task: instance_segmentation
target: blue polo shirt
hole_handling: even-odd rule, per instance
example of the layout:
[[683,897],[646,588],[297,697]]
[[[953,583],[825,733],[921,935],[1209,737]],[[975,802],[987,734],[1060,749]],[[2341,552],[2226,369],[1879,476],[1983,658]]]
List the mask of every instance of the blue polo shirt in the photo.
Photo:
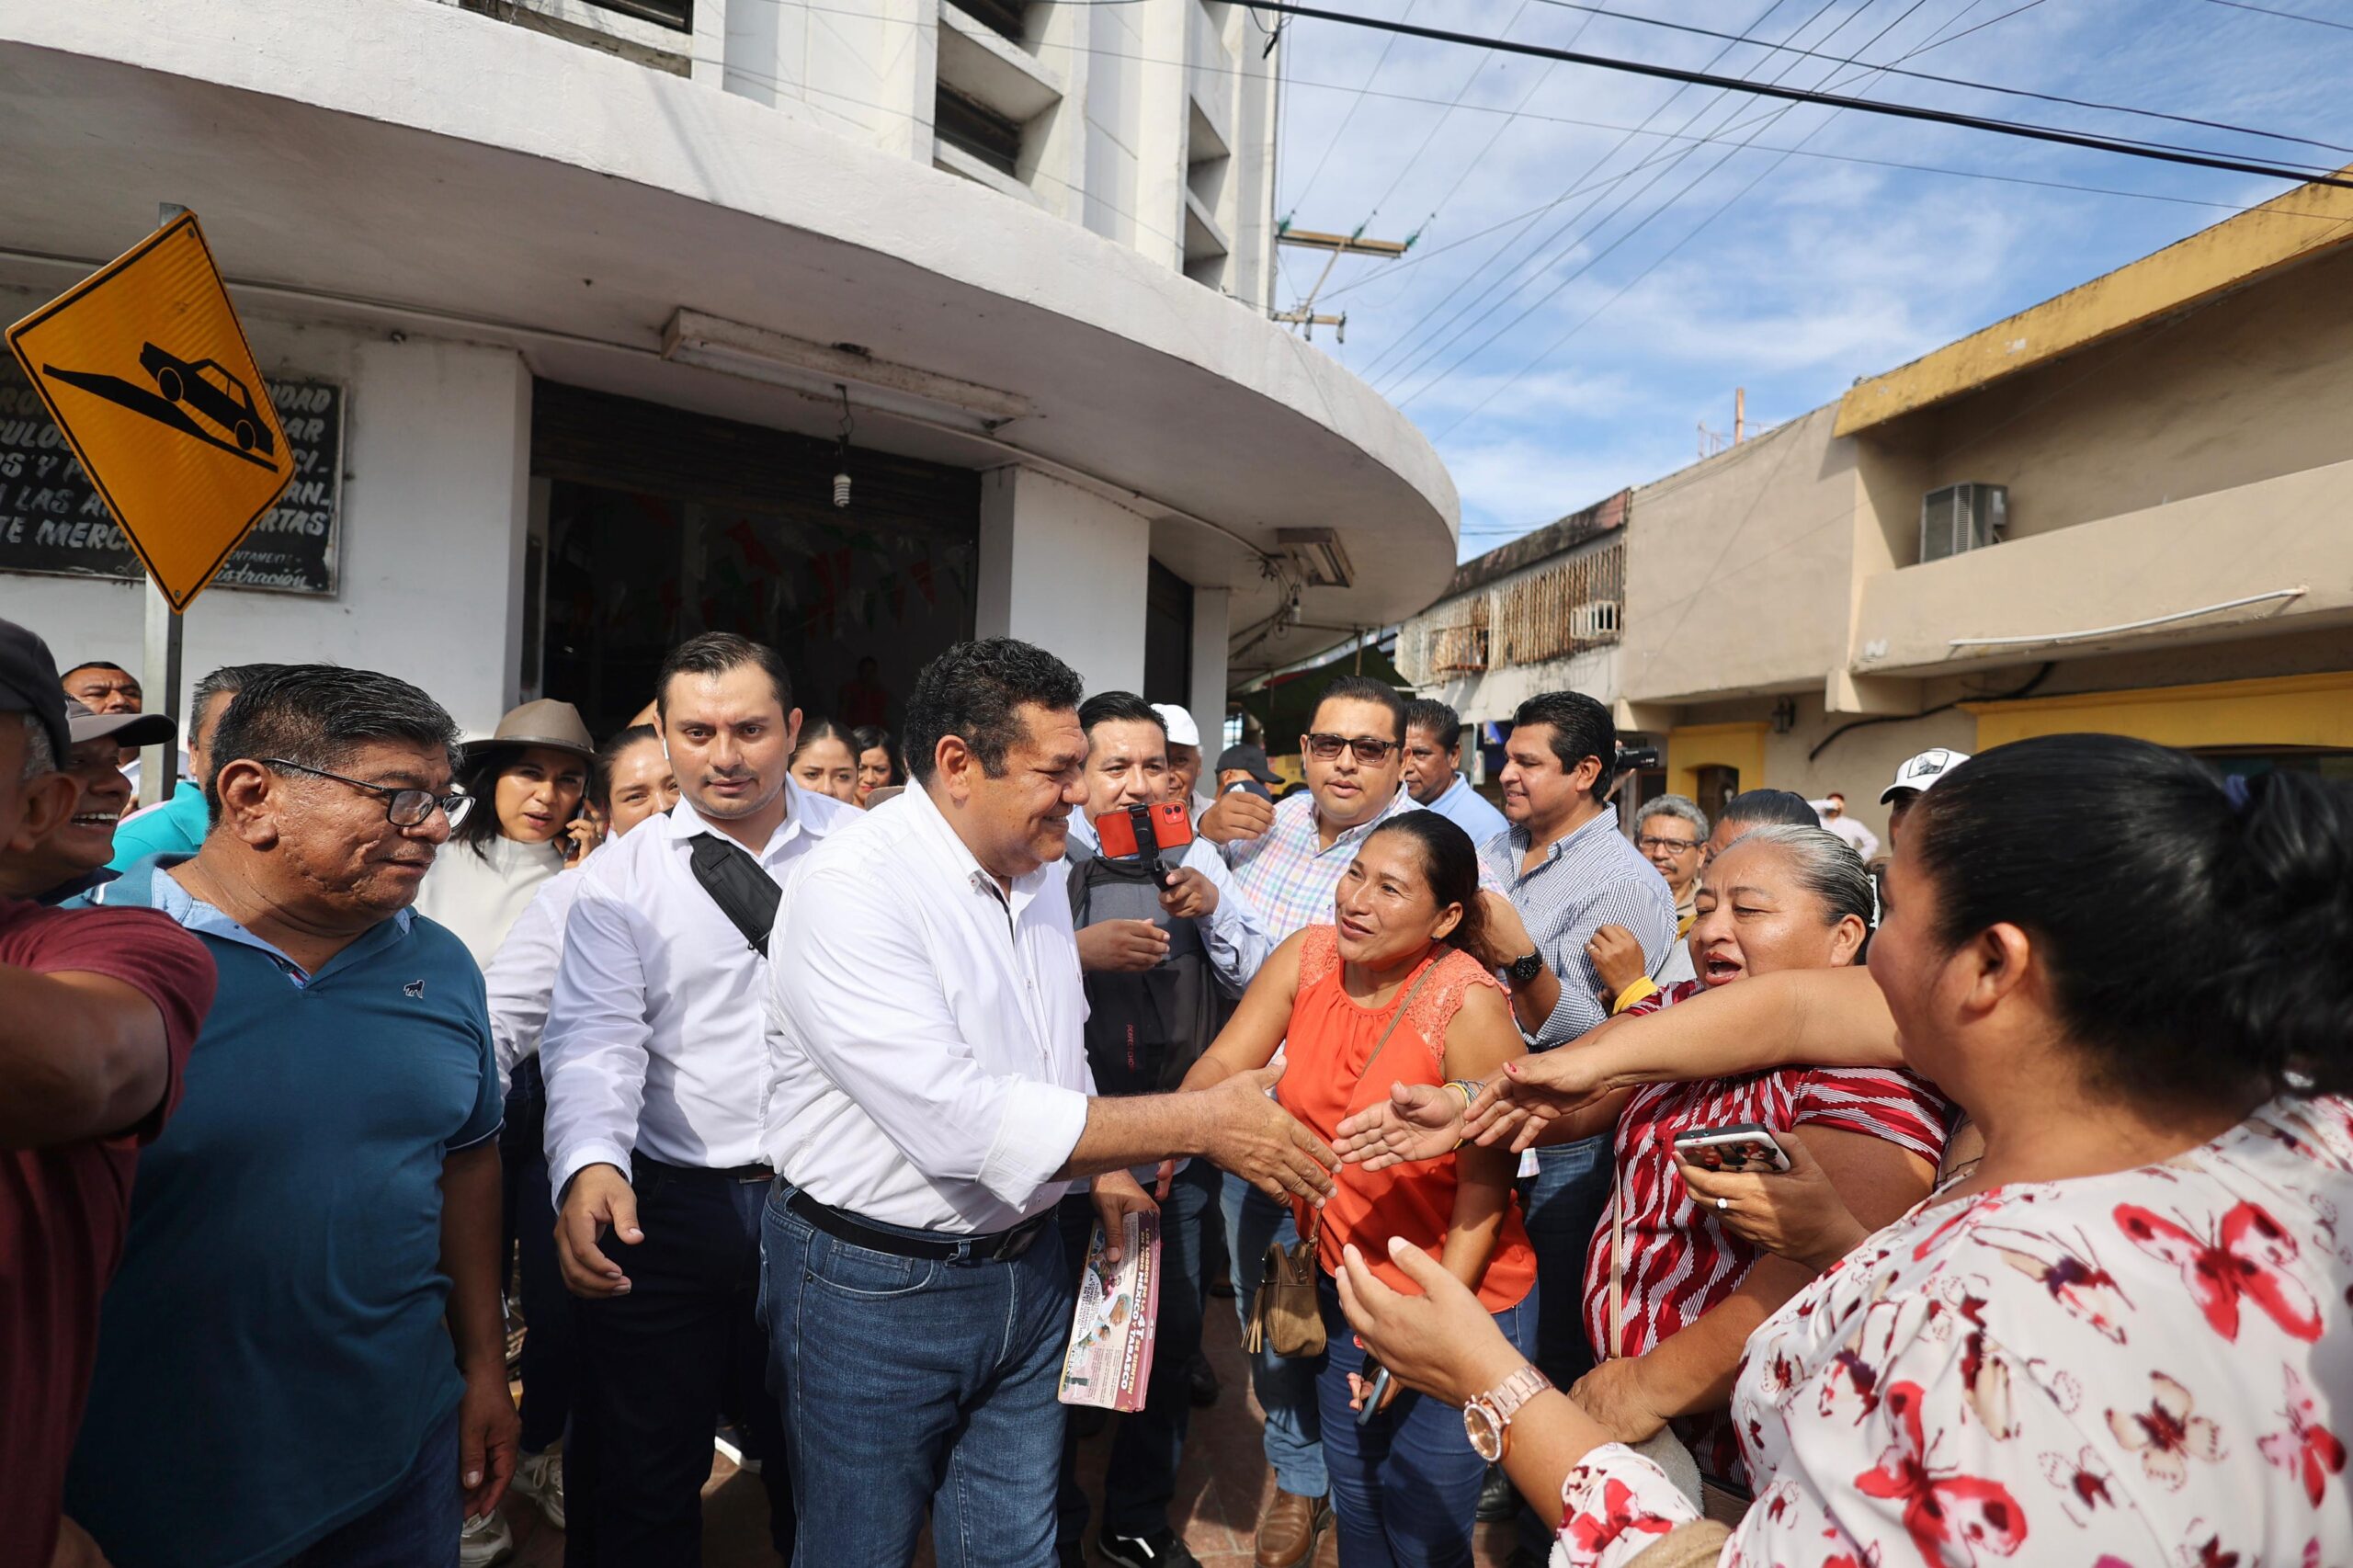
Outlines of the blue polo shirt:
[[374,927],[312,974],[160,872],[181,856],[141,860],[94,902],[159,908],[201,939],[220,971],[219,994],[190,1053],[179,1112],[140,1160],[122,1266],[105,1299],[91,1395],[67,1481],[67,1512],[92,1533],[116,1568],[226,1568],[281,1562],[384,1498],[463,1392],[443,1312],[450,1283],[440,1270],[443,1159],[496,1135],[502,1112],[483,980],[463,945],[443,927],[407,910]]
[[1507,831],[1510,824],[1498,809],[1474,790],[1464,774],[1458,773],[1449,788],[1427,808],[1456,823],[1470,836],[1474,849],[1482,848],[1496,835]]
[[167,800],[129,814],[116,826],[109,869],[121,872],[139,860],[156,855],[191,856],[199,849],[209,828],[209,810],[201,786],[184,778]]

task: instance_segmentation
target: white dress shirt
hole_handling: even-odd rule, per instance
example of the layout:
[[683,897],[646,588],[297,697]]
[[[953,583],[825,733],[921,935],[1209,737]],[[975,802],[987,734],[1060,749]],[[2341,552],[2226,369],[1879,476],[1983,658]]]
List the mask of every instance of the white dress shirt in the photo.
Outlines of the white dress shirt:
[[[768,967],[692,874],[690,841],[713,828],[683,800],[668,815],[649,819],[589,858],[568,921],[540,1050],[547,1089],[545,1146],[552,1188],[558,1198],[577,1170],[601,1161],[628,1173],[632,1150],[666,1164],[726,1170],[760,1162],[760,1097],[767,1066],[761,1018]],[[787,872],[821,843],[862,812],[787,780],[787,819],[754,858],[789,892],[778,916],[779,932],[792,902]]]
[[[1216,890],[1219,901],[1210,915],[1195,921],[1205,952],[1222,989],[1238,1000],[1278,944],[1257,916],[1214,844],[1198,836],[1188,845],[1178,861],[1180,869],[1200,871]],[[1099,855],[1099,843],[1092,823],[1074,811],[1070,820],[1071,836]]]
[[583,885],[583,869],[567,869],[545,882],[507,931],[507,936],[483,971],[495,1055],[502,1092],[509,1088],[517,1063],[539,1052],[564,941],[566,920]]
[[958,1234],[999,1233],[1051,1209],[1071,1184],[1056,1177],[1080,1139],[1093,1086],[1083,1035],[1086,1006],[1067,897],[1067,862],[1054,861],[1014,881],[1008,897],[975,859],[919,783],[834,835],[801,867],[773,937],[767,1035],[770,1072],[764,1143],[772,1167],[820,1202],[886,1223]]

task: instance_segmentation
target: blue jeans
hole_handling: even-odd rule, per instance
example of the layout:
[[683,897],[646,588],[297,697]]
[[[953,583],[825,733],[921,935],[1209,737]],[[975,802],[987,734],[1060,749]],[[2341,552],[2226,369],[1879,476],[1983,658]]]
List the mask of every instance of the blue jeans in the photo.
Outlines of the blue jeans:
[[[1472,1562],[1476,1506],[1487,1465],[1471,1448],[1459,1409],[1411,1392],[1403,1392],[1360,1427],[1349,1404],[1348,1373],[1360,1371],[1367,1360],[1341,1311],[1333,1280],[1325,1275],[1318,1285],[1327,1338],[1316,1381],[1341,1568],[1467,1568]],[[1520,1304],[1495,1315],[1495,1323],[1514,1346],[1526,1353],[1532,1342],[1541,1288],[1533,1288]]]
[[[1312,1360],[1281,1358],[1264,1350],[1250,1358],[1253,1388],[1267,1416],[1262,1432],[1263,1448],[1281,1490],[1302,1496],[1323,1497],[1329,1489],[1317,1401],[1314,1365]],[[1290,1245],[1299,1239],[1291,1210],[1230,1173],[1225,1176],[1222,1200],[1238,1312],[1245,1329],[1262,1276],[1265,1255],[1269,1244]]]
[[795,1560],[805,1564],[892,1568],[911,1561],[928,1506],[939,1568],[1051,1568],[1054,1561],[1055,1492],[1065,1419],[1055,1392],[1074,1307],[1058,1231],[1050,1221],[1022,1256],[1002,1263],[919,1260],[855,1246],[813,1228],[783,1206],[790,1189],[779,1180],[765,1207],[762,1316],[769,1336],[769,1378],[782,1405],[799,1514]]
[[428,1435],[413,1466],[392,1493],[363,1515],[349,1521],[288,1559],[282,1568],[455,1568],[464,1505],[459,1473],[458,1416],[454,1411]]
[[[1143,1409],[1118,1416],[1104,1482],[1103,1534],[1131,1538],[1153,1536],[1171,1528],[1168,1514],[1190,1417],[1190,1366],[1200,1346],[1202,1324],[1199,1246],[1202,1221],[1221,1177],[1215,1167],[1197,1158],[1173,1179],[1168,1197],[1161,1201],[1162,1269],[1152,1369]],[[1075,1298],[1097,1217],[1090,1195],[1074,1191],[1063,1199],[1057,1213],[1071,1294]],[[1077,1439],[1074,1426],[1063,1442],[1058,1506],[1058,1542],[1075,1549],[1084,1536],[1090,1504],[1076,1477]]]
[[[1531,1358],[1556,1388],[1566,1391],[1596,1363],[1583,1321],[1584,1279],[1589,1248],[1597,1243],[1597,1231],[1609,1196],[1613,1166],[1612,1137],[1607,1134],[1565,1144],[1538,1148],[1539,1174],[1519,1183],[1524,1221],[1537,1259],[1539,1285]],[[1549,1554],[1552,1534],[1530,1506],[1522,1506],[1519,1521],[1519,1540],[1540,1560]]]

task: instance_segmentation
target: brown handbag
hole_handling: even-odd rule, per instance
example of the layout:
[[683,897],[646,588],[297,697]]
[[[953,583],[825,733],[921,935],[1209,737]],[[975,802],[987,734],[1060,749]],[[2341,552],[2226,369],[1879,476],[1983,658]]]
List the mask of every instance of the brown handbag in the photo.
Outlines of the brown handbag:
[[[1253,1355],[1265,1348],[1282,1358],[1311,1358],[1324,1354],[1326,1337],[1318,1299],[1320,1209],[1312,1210],[1306,1233],[1290,1246],[1270,1244],[1265,1256],[1262,1277],[1244,1334],[1244,1348]],[[1359,1088],[1413,1002],[1438,964],[1434,959],[1421,972],[1396,1008],[1358,1078]]]

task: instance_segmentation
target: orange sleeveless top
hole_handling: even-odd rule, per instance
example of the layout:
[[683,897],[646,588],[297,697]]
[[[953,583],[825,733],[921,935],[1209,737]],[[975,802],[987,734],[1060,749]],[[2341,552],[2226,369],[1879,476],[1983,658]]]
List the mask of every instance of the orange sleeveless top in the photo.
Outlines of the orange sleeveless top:
[[[1442,1085],[1446,1028],[1472,988],[1499,985],[1470,955],[1445,946],[1415,971],[1387,1006],[1375,1010],[1355,1001],[1344,991],[1335,927],[1318,925],[1307,930],[1277,1099],[1287,1110],[1328,1144],[1344,1119],[1385,1098],[1393,1084]],[[1438,1257],[1450,1225],[1457,1183],[1454,1155],[1368,1173],[1360,1165],[1343,1165],[1322,1215],[1319,1258],[1326,1273],[1338,1273],[1344,1246],[1353,1242],[1379,1278],[1407,1295],[1422,1292],[1389,1258],[1389,1239],[1400,1235]],[[1502,1225],[1477,1293],[1491,1313],[1518,1305],[1535,1280],[1535,1260],[1515,1198],[1508,1198]],[[1366,1068],[1395,1013],[1430,967],[1437,966],[1366,1075]],[[1303,1236],[1311,1212],[1303,1201],[1293,1200],[1297,1221]]]

